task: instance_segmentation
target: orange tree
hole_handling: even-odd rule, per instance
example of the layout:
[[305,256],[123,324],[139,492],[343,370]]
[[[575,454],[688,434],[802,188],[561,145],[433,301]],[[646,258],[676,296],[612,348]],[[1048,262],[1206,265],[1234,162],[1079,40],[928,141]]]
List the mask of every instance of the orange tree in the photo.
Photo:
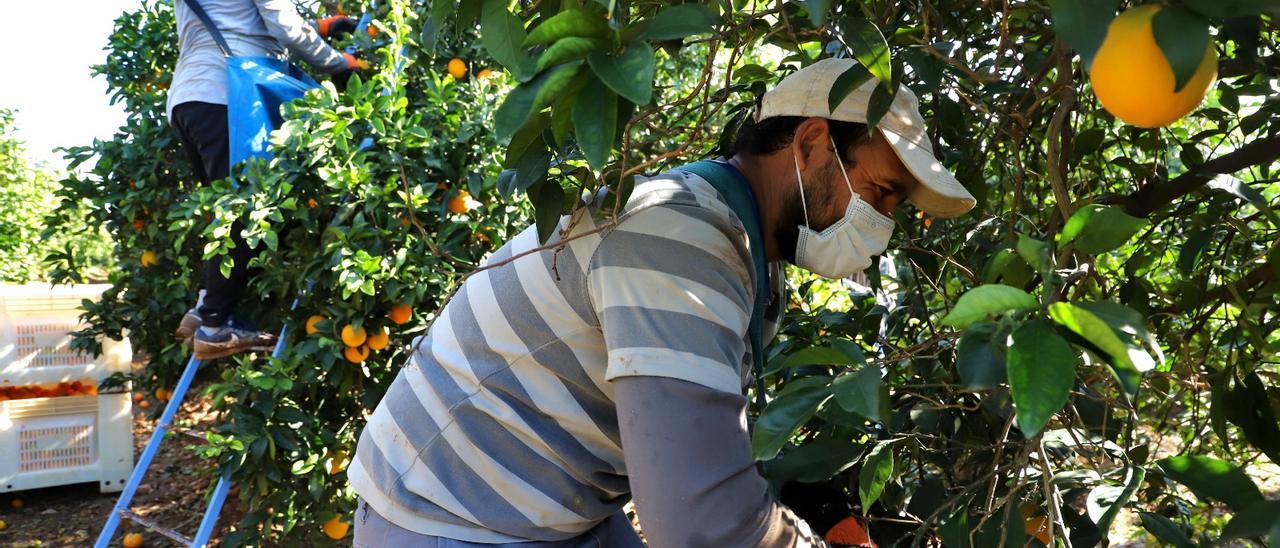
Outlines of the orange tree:
[[[237,360],[210,389],[226,421],[203,451],[235,474],[247,512],[228,541],[317,538],[323,522],[349,515],[351,498],[340,473],[363,419],[437,308],[492,245],[532,221],[552,247],[559,215],[612,214],[611,207],[588,213],[576,196],[603,191],[624,199],[634,177],[724,149],[758,93],[794,69],[830,55],[851,55],[861,63],[826,92],[834,103],[856,82],[878,79],[873,111],[882,110],[898,85],[919,94],[936,152],[980,201],[974,212],[955,220],[921,219],[904,210],[894,244],[861,288],[819,281],[795,271],[787,326],[770,351],[765,373],[766,407],[752,410],[755,454],[781,497],[819,525],[857,512],[880,544],[974,546],[1104,543],[1123,515],[1161,543],[1183,546],[1239,538],[1274,541],[1276,508],[1254,481],[1280,458],[1276,293],[1280,133],[1275,90],[1280,71],[1276,9],[1262,0],[1182,0],[1152,17],[1146,71],[1163,59],[1176,90],[1186,87],[1212,47],[1219,81],[1192,114],[1159,130],[1127,126],[1102,107],[1121,108],[1106,94],[1100,104],[1089,81],[1113,90],[1116,78],[1149,74],[1112,70],[1107,29],[1113,15],[1134,7],[1108,0],[1006,6],[967,0],[913,4],[889,2],[698,3],[438,0],[429,4],[386,3],[377,12],[379,37],[355,39],[375,64],[340,93],[328,86],[287,107],[271,163],[247,165],[237,187],[191,188],[157,110],[173,55],[171,13],[159,3],[120,19],[104,72],[132,114],[125,132],[76,154],[95,163],[89,175],[66,181],[64,198],[94,204],[92,219],[115,233],[122,267],[106,300],[89,310],[90,333],[129,337],[153,359],[141,382],[168,382],[186,350],[165,338],[190,301],[196,260],[220,260],[233,219],[246,221],[245,236],[269,249],[258,261],[253,316],[312,327],[293,331],[282,360]],[[410,305],[413,319],[401,326],[387,316],[396,305]],[[379,352],[368,344],[386,328],[391,343]],[[156,250],[158,263],[142,268],[141,251]],[[489,67],[498,77],[481,81],[478,67]]]

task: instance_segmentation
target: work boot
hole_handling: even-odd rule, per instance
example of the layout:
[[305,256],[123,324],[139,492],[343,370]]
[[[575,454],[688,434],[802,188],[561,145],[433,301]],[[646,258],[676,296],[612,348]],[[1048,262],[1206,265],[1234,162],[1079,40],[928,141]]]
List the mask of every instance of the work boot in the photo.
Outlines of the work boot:
[[194,335],[194,354],[196,359],[205,360],[228,356],[247,351],[259,351],[270,352],[274,348],[277,339],[274,334],[259,331],[250,325],[231,317],[223,326],[217,327],[202,326]]
[[202,326],[202,320],[198,310],[203,304],[207,291],[201,288],[198,293],[198,297],[196,305],[185,313],[174,333],[175,338],[182,341],[187,344],[191,343],[195,333]]
[[187,344],[190,344],[196,332],[202,326],[202,320],[196,308],[190,308],[184,315],[174,333],[175,338],[182,341]]

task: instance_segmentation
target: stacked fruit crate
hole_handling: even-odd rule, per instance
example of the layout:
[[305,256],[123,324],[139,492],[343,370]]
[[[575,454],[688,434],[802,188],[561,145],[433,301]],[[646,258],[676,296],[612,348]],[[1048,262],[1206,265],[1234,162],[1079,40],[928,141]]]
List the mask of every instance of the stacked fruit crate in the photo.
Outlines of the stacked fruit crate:
[[0,285],[0,493],[74,483],[97,482],[102,492],[121,491],[133,465],[131,403],[128,392],[98,393],[98,383],[115,372],[128,372],[132,356],[128,341],[102,340],[102,354],[96,357],[71,350],[71,333],[81,328],[81,301],[98,299],[107,285],[56,286],[32,284],[28,285]]

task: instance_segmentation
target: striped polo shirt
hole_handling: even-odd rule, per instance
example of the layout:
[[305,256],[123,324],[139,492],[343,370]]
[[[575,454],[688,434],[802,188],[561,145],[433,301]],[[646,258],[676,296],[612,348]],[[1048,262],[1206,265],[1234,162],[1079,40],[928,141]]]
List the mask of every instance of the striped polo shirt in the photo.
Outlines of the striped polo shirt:
[[[628,376],[669,377],[739,394],[750,380],[750,345],[747,336],[755,278],[745,228],[714,187],[697,175],[675,171],[639,180],[615,228],[567,242],[563,247],[533,253],[470,277],[453,297],[395,379],[363,430],[348,475],[354,489],[376,512],[401,527],[418,533],[480,543],[563,540],[580,535],[619,510],[631,498],[610,380]],[[766,342],[776,333],[783,306],[781,263],[770,264],[773,298],[765,316]],[[539,246],[532,226],[495,252],[485,264],[497,264]],[[605,221],[584,214],[565,238],[591,231]]]

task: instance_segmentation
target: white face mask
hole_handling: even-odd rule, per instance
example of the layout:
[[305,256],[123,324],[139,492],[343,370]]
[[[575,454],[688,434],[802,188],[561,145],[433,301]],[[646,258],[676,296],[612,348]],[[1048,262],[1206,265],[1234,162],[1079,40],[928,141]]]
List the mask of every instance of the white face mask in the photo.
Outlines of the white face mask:
[[[815,232],[808,226],[807,207],[804,202],[803,183],[797,161],[795,166],[798,183],[801,187],[801,200],[805,218],[805,226],[799,227],[796,254],[796,265],[824,277],[837,279],[850,277],[871,265],[871,257],[884,252],[895,227],[893,220],[877,211],[854,191],[837,151],[836,159],[851,193],[851,197],[844,216],[822,232]],[[838,150],[832,138],[833,150]]]

